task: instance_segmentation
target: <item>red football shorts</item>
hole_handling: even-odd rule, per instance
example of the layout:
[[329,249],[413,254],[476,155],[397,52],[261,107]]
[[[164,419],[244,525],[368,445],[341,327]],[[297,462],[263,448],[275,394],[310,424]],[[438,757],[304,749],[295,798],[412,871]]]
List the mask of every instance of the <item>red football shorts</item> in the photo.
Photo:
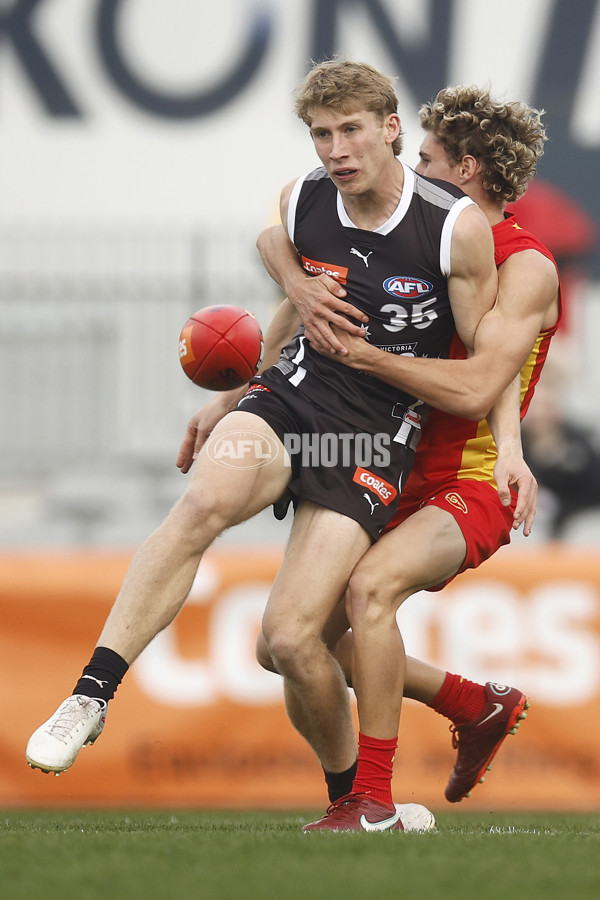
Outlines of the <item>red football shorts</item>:
[[403,522],[420,509],[429,506],[434,506],[447,511],[454,517],[462,532],[466,542],[466,553],[464,561],[454,577],[428,590],[435,591],[440,590],[457,575],[469,568],[475,568],[491,556],[502,546],[510,542],[514,511],[517,500],[517,493],[513,490],[511,505],[506,507],[501,504],[497,490],[488,482],[472,480],[454,480],[446,483],[438,489],[436,493],[425,500],[402,492],[397,511],[393,519],[383,532],[387,533]]

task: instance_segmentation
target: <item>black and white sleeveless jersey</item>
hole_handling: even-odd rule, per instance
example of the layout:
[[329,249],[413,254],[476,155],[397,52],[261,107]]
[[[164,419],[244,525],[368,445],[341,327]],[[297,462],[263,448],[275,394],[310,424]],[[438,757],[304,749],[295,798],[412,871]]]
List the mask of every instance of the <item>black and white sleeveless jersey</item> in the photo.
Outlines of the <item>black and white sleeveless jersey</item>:
[[[447,277],[450,273],[452,232],[458,215],[472,201],[452,185],[419,176],[404,164],[404,186],[398,206],[390,218],[373,232],[355,227],[345,210],[342,197],[322,166],[297,180],[290,198],[288,220],[288,232],[298,251],[303,267],[314,276],[325,271],[344,286],[348,294],[346,299],[369,316],[367,340],[387,352],[406,356],[437,357],[446,355],[455,328],[447,291]],[[290,383],[316,403],[356,426],[372,431],[374,422],[384,417],[402,418],[406,409],[417,402],[417,398],[392,387],[365,373],[360,372],[313,352],[301,329],[288,345],[277,367]]]

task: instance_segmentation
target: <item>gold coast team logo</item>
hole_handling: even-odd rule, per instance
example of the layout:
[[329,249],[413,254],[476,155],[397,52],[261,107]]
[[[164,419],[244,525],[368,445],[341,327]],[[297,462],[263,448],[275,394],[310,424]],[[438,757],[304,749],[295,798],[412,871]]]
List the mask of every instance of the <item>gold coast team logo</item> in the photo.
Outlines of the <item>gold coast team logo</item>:
[[446,501],[466,515],[468,512],[468,508],[464,500],[458,493],[454,492],[450,492],[445,495]]

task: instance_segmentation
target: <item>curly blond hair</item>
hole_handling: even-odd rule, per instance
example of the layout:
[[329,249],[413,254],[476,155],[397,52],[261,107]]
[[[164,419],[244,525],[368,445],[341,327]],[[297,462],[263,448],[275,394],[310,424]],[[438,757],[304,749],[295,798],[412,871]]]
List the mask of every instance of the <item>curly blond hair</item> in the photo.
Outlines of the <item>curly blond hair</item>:
[[523,195],[535,174],[537,164],[543,153],[547,135],[542,119],[545,111],[535,109],[520,101],[501,102],[491,96],[488,90],[472,85],[468,86],[447,87],[438,92],[434,100],[423,105],[419,111],[421,125],[441,142],[449,158],[458,163],[466,155],[472,155],[481,164],[483,189],[494,199],[512,203]]
[[[388,115],[397,113],[398,103],[392,80],[367,63],[347,61],[336,58],[313,65],[304,80],[295,91],[295,111],[298,117],[310,127],[315,110],[320,107],[328,107],[334,110],[349,113],[361,109],[375,113],[381,121]],[[402,148],[402,134],[400,133],[392,145],[394,155],[400,155]]]

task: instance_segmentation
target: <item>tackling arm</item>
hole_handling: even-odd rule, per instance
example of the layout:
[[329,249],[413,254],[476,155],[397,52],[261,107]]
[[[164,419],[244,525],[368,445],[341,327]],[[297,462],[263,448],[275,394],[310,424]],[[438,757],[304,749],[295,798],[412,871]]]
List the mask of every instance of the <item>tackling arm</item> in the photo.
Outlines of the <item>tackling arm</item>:
[[414,394],[436,408],[477,421],[486,417],[502,392],[519,373],[530,353],[540,331],[555,324],[557,314],[558,278],[554,265],[538,251],[528,250],[513,255],[501,265],[498,299],[492,309],[484,315],[475,333],[473,354],[467,359],[458,360],[393,357],[362,340],[338,333],[350,353],[339,362],[367,372],[392,385]]
[[498,495],[503,505],[508,506],[511,502],[511,487],[516,488],[518,495],[513,520],[513,528],[517,529],[522,524],[525,537],[530,534],[537,507],[537,482],[523,458],[520,425],[521,379],[520,373],[504,391],[487,418],[498,452],[498,456],[494,470],[494,475],[498,489]]
[[[368,322],[368,316],[344,299],[348,293],[336,280],[323,273],[317,276],[309,276],[301,266],[296,249],[290,240],[283,225],[266,228],[258,237],[257,246],[263,262],[268,273],[290,299],[300,315],[308,338],[321,352],[337,352],[345,355],[347,351],[343,344],[336,338],[331,327],[332,323],[351,334],[363,336],[365,330],[349,321],[349,316],[360,322]],[[286,222],[290,191],[295,183],[291,183],[282,191],[280,208],[282,222]]]

